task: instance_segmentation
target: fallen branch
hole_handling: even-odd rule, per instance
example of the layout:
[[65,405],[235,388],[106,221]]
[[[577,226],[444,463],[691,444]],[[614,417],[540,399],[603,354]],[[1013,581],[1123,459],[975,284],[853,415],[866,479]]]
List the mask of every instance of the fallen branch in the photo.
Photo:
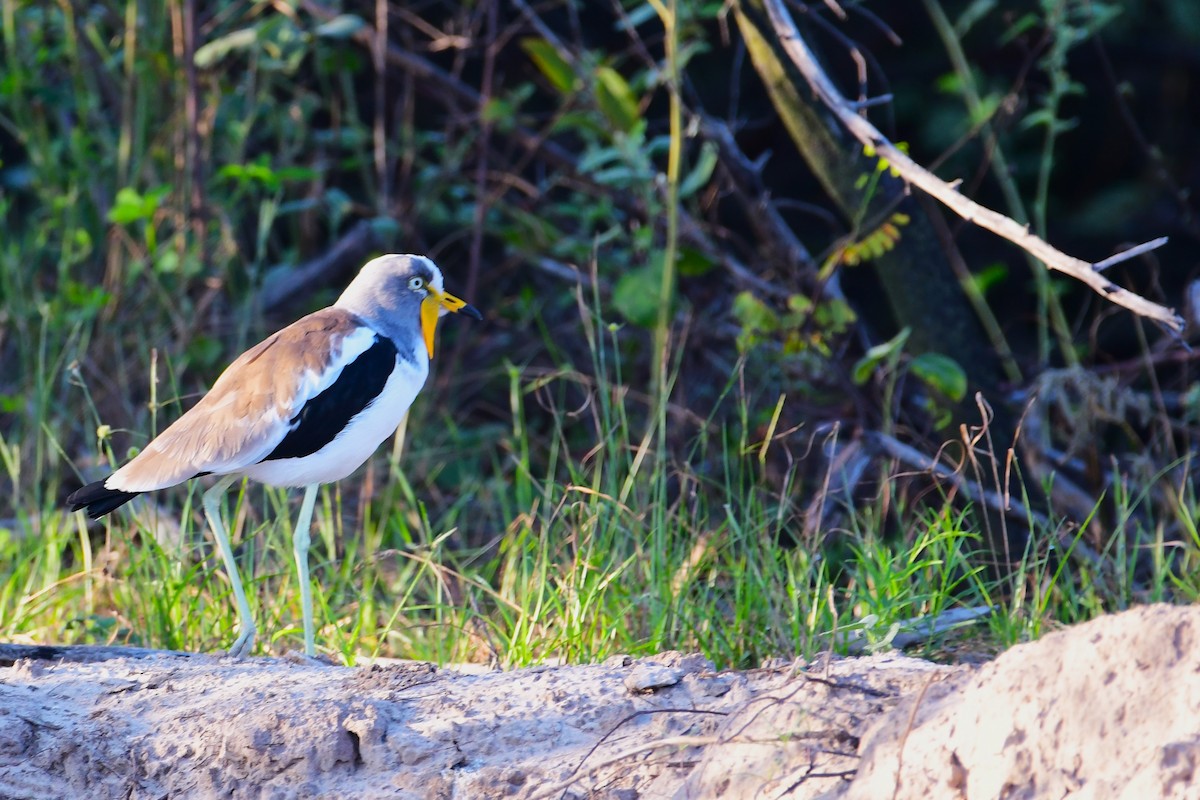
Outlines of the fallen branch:
[[[926,615],[895,623],[896,632],[887,642],[889,649],[902,650],[917,644],[927,644],[939,635],[971,625],[991,615],[995,610],[995,606],[977,606],[951,609],[940,614]],[[866,628],[857,627],[836,631],[834,638],[834,646],[845,651],[850,656],[869,654],[873,648],[873,643],[869,640]]]
[[187,658],[196,657],[204,654],[128,646],[81,645],[29,645],[0,643],[0,666],[12,666],[17,660],[24,660],[81,663],[92,663],[121,658],[146,658],[168,656]]
[[962,476],[960,472],[883,433],[867,430],[862,438],[874,449],[915,471],[927,472],[949,484],[971,501],[982,504],[997,512],[1023,521],[1033,529],[1038,528],[1048,531],[1053,531],[1059,546],[1065,552],[1102,574],[1106,573],[1105,560],[1096,550],[1052,521],[1045,515],[995,491],[986,489]]
[[286,303],[292,298],[326,282],[330,276],[351,270],[359,266],[367,253],[383,243],[370,220],[360,220],[328,250],[320,256],[293,268],[275,271],[269,274],[258,294],[258,305],[264,311],[270,311]]
[[866,149],[875,153],[904,180],[931,195],[964,219],[974,223],[1014,243],[1041,261],[1048,267],[1074,277],[1110,300],[1177,333],[1183,330],[1184,320],[1175,310],[1156,303],[1112,283],[1093,264],[1063,253],[1029,231],[1027,227],[958,193],[958,182],[947,183],[918,164],[893,144],[866,119],[856,113],[856,106],[840,94],[807,46],[781,0],[761,0],[782,47],[807,81],[815,94]]

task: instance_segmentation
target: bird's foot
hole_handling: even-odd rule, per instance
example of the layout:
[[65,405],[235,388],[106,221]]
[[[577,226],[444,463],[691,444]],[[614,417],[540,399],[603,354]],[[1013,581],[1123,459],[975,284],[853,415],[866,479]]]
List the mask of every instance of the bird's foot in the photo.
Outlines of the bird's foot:
[[228,651],[229,657],[236,659],[241,659],[249,656],[253,648],[256,633],[255,628],[252,626],[243,626],[240,634]]

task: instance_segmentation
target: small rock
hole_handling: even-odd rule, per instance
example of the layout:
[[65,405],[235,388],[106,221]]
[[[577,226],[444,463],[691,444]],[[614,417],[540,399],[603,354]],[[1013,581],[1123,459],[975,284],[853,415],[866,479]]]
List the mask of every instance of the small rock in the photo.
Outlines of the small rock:
[[638,693],[649,692],[678,684],[686,672],[679,669],[642,661],[634,666],[631,672],[624,680],[625,687],[631,692]]
[[716,671],[712,661],[700,653],[684,653],[677,651],[665,651],[646,657],[642,662],[653,663],[680,670],[685,673],[708,672]]

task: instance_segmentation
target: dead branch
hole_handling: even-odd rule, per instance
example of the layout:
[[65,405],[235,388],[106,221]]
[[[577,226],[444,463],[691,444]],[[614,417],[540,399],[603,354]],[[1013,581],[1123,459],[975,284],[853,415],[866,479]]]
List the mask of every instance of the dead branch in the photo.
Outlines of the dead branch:
[[203,655],[195,653],[126,646],[80,645],[29,645],[0,643],[0,666],[11,666],[19,660],[83,663],[92,663],[121,658],[147,658],[167,655],[188,658]]
[[761,0],[782,47],[809,84],[814,93],[865,148],[872,150],[906,181],[931,195],[960,216],[1014,243],[1041,261],[1048,267],[1074,277],[1113,302],[1156,322],[1177,333],[1183,330],[1184,320],[1175,311],[1116,285],[1103,276],[1093,264],[1063,253],[1029,231],[1027,226],[975,202],[959,193],[957,182],[947,183],[919,165],[893,144],[865,118],[856,114],[856,106],[840,94],[802,38],[790,14],[785,10],[783,0]]
[[960,472],[883,433],[868,430],[863,435],[864,441],[879,452],[911,469],[927,472],[951,485],[968,499],[982,504],[1001,514],[1007,515],[1024,522],[1034,528],[1053,530],[1060,547],[1074,558],[1097,570],[1100,574],[1105,574],[1105,560],[1100,554],[1084,542],[1074,537],[1060,526],[1054,525],[1048,517],[1016,500],[992,490],[988,490],[964,477]]
[[383,244],[370,220],[360,220],[328,250],[320,256],[294,268],[269,274],[258,294],[258,305],[264,311],[270,311],[286,303],[294,296],[324,282],[329,276],[355,268],[369,251]]
[[761,165],[752,163],[738,145],[733,132],[724,122],[713,117],[705,115],[700,117],[700,129],[702,134],[717,145],[721,156],[721,162],[744,197],[750,223],[771,246],[794,270],[803,269],[814,278],[819,271],[819,265],[780,214],[778,210],[770,200],[762,181]]
[[[902,650],[917,644],[927,644],[936,637],[951,631],[969,626],[987,617],[995,610],[995,606],[976,606],[972,607],[950,609],[942,613],[921,616],[895,623],[897,632],[888,642],[890,649]],[[861,627],[837,632],[833,641],[834,646],[852,656],[868,654],[872,651],[872,642],[868,639],[866,630]]]

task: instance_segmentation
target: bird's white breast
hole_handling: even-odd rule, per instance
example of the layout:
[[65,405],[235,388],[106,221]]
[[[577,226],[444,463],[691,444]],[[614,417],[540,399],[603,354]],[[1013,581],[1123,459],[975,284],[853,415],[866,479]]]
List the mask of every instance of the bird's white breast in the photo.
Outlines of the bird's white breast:
[[334,482],[346,477],[364,463],[383,441],[395,431],[425,382],[428,372],[428,361],[418,358],[416,364],[403,359],[397,359],[396,365],[378,397],[362,411],[351,419],[348,425],[321,449],[307,456],[267,461],[252,465],[240,471],[246,476],[266,484],[285,487]]

